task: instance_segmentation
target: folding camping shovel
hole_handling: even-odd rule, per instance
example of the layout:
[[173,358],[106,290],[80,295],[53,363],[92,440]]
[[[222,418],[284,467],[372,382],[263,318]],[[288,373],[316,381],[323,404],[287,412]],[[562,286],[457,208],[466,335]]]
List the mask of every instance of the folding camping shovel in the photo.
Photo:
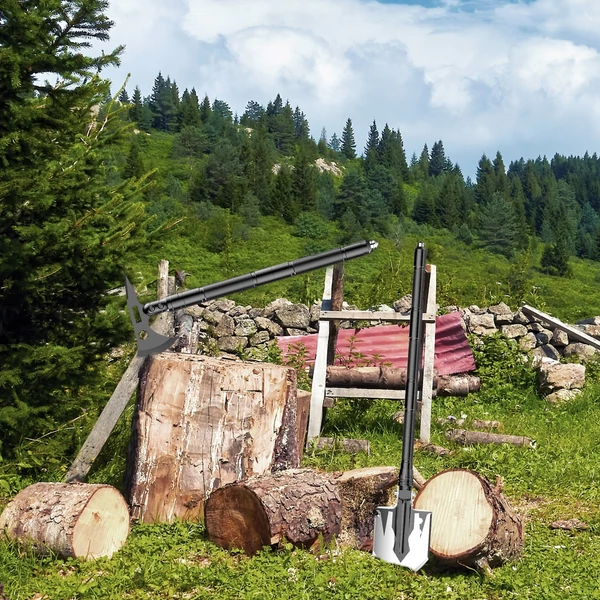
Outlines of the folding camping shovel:
[[421,396],[422,383],[423,311],[425,268],[425,246],[421,241],[415,250],[411,313],[410,319],[407,376],[401,469],[399,475],[398,498],[397,505],[392,507],[377,507],[375,514],[373,555],[387,562],[400,565],[416,571],[428,561],[432,512],[412,509],[413,454],[415,417],[417,398]]

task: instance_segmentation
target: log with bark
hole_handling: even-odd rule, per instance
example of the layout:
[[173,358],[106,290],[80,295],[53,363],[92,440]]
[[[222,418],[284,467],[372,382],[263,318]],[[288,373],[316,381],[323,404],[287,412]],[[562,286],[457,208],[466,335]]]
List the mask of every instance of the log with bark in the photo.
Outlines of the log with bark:
[[473,431],[461,429],[451,429],[444,434],[448,440],[454,441],[462,445],[467,445],[483,443],[503,444],[505,443],[519,446],[534,447],[535,443],[532,439],[527,437],[493,433],[481,431]]
[[[375,508],[392,502],[394,489],[398,481],[398,467],[373,467],[357,469],[341,473],[322,473],[309,469],[297,469],[256,477],[219,488],[210,495],[205,507],[205,524],[210,540],[227,549],[240,548],[250,555],[269,545],[279,545],[286,541],[300,547],[312,548],[321,534],[325,542],[336,536],[340,545],[371,551]],[[415,487],[419,488],[426,482],[415,469]]]
[[289,541],[296,546],[309,549],[314,546],[321,535],[326,543],[339,533],[342,514],[341,500],[337,487],[330,476],[308,469],[292,469],[263,476],[253,477],[244,481],[222,487],[212,492],[205,505],[205,524],[209,539],[218,545],[227,549],[242,549],[249,555],[253,555],[264,547]]
[[472,471],[457,469],[450,469],[430,478],[417,495],[414,503],[415,509],[432,511],[432,523],[430,553],[441,563],[448,566],[464,566],[485,569],[498,566],[519,556],[523,548],[524,534],[520,517],[515,514],[501,491],[480,475]]
[[[406,369],[386,366],[378,367],[358,367],[348,368],[343,366],[329,365],[327,369],[327,386],[334,387],[388,389],[406,389]],[[438,375],[435,370],[432,387],[437,396],[466,396],[470,393],[480,391],[480,377],[471,374],[449,375]]]
[[147,522],[202,518],[205,498],[218,487],[247,477],[299,466],[299,447],[297,419],[296,375],[293,369],[273,364],[223,360],[205,356],[164,353],[149,357],[141,376],[128,461],[127,490],[133,518]]
[[92,559],[100,557],[110,557],[124,545],[129,533],[129,509],[122,495],[113,486],[98,484],[70,483],[36,483],[22,490],[7,506],[0,516],[0,531],[4,531],[9,538],[31,545],[38,554],[55,553],[59,556]]

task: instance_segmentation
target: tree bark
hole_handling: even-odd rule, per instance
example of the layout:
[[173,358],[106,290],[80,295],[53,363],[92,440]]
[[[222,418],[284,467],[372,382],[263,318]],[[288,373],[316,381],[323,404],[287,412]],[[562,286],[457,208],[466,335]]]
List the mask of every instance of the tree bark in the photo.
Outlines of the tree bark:
[[47,554],[51,551],[63,557],[70,557],[92,559],[100,557],[110,557],[124,545],[129,533],[129,512],[127,504],[119,491],[109,485],[74,483],[36,483],[24,489],[9,503],[0,517],[0,530],[4,530],[9,538],[31,544],[38,553]]
[[[210,540],[225,548],[240,548],[251,555],[267,545],[281,544],[286,540],[297,546],[312,548],[320,533],[326,542],[336,535],[340,545],[370,551],[372,546],[375,507],[392,503],[394,490],[398,481],[398,467],[374,467],[357,469],[341,473],[320,473],[310,469],[298,469],[256,477],[219,488],[210,495],[205,508],[205,523]],[[416,487],[424,483],[422,476],[415,470]]]
[[442,472],[428,480],[416,496],[414,504],[415,509],[432,511],[432,523],[430,551],[442,564],[480,568],[495,567],[519,556],[523,548],[524,534],[521,519],[513,511],[505,497],[488,481],[473,471],[457,469],[452,469]]
[[481,383],[478,376],[466,374],[461,375],[444,375],[439,377],[438,379],[436,388],[438,396],[466,396],[470,393],[479,392]]
[[501,444],[506,443],[518,446],[534,447],[534,443],[532,439],[524,436],[518,436],[501,434],[479,431],[473,431],[461,429],[451,429],[444,434],[448,440],[454,441],[462,445],[468,445],[482,443],[488,443]]
[[225,486],[212,492],[205,505],[205,523],[209,539],[218,545],[227,549],[242,549],[249,555],[253,555],[265,546],[289,542],[296,546],[309,549],[314,546],[321,535],[326,543],[339,533],[342,515],[341,501],[337,487],[330,475],[307,469],[294,469],[263,476],[253,477],[245,481]]
[[140,381],[137,409],[134,418],[126,485],[133,518],[148,522],[201,518],[205,499],[215,488],[251,476],[299,466],[299,449],[297,423],[296,375],[293,369],[277,365],[224,360],[204,356],[170,353],[163,353],[149,357]]
[[[333,366],[331,365],[327,367],[327,385],[331,387],[361,387],[381,389],[406,389],[406,369],[401,369],[394,367],[357,367],[349,368],[341,366]],[[437,380],[434,376],[434,385],[437,385]]]

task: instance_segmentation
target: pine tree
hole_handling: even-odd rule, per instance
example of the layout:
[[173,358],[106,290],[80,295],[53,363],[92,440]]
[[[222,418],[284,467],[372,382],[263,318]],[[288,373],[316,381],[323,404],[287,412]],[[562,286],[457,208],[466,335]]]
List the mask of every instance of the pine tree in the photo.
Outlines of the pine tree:
[[494,192],[488,202],[480,208],[478,223],[478,234],[482,244],[485,248],[492,252],[501,254],[510,257],[518,247],[518,225],[514,213],[512,204],[499,192]]
[[329,146],[333,152],[338,153],[342,152],[341,151],[341,142],[339,138],[335,132],[334,132],[331,137],[331,138],[329,142]]
[[294,204],[291,171],[287,166],[281,165],[277,174],[274,179],[274,181],[270,196],[267,214],[279,216],[289,223],[293,223],[299,212]]
[[[137,200],[143,187],[129,183],[107,184],[111,155],[123,140],[124,127],[119,115],[126,110],[115,103],[108,104],[102,122],[96,121],[97,107],[108,95],[109,83],[96,76],[98,69],[116,64],[122,48],[93,57],[90,50],[93,42],[106,42],[112,23],[104,13],[108,2],[100,0],[70,0],[36,3],[5,0],[0,11],[0,165],[0,357],[0,452],[6,456],[23,435],[36,437],[93,407],[92,400],[104,351],[131,338],[131,325],[106,291],[121,282],[123,270],[132,253],[140,251],[145,233],[143,204]],[[59,83],[43,83],[51,78]]]
[[316,170],[307,147],[301,144],[296,154],[294,161],[294,168],[292,174],[292,186],[295,205],[302,211],[316,211],[316,205],[317,190],[316,185]]
[[203,124],[207,123],[210,118],[212,113],[210,100],[206,94],[201,104],[200,109],[200,117]]
[[130,102],[129,96],[125,88],[123,88],[120,92],[118,96],[118,100],[123,104],[129,104]]
[[201,123],[199,100],[196,92],[193,87],[190,93],[186,88],[182,96],[179,108],[178,120],[179,128],[180,130],[187,127],[200,127]]
[[429,163],[429,172],[430,176],[438,176],[442,174],[447,166],[447,162],[443,145],[441,140],[434,143],[432,147]]
[[317,147],[319,155],[323,157],[327,156],[328,153],[327,134],[325,127],[323,127],[321,133]]
[[131,100],[132,106],[129,110],[129,118],[132,122],[139,123],[141,119],[142,113],[143,102],[141,93],[140,88],[136,86]]
[[351,119],[349,117],[348,119],[342,133],[341,144],[341,152],[345,158],[350,160],[356,158],[356,145],[355,141],[353,128]]
[[417,180],[423,180],[429,178],[429,152],[427,144],[425,144],[420,155],[418,163],[417,176]]
[[373,169],[378,162],[379,142],[379,134],[375,119],[370,127],[366,145],[364,149],[364,164],[365,172],[368,173]]
[[484,153],[479,161],[476,174],[476,184],[474,190],[474,197],[477,204],[481,206],[487,203],[491,200],[492,196],[496,190],[494,169],[492,163]]

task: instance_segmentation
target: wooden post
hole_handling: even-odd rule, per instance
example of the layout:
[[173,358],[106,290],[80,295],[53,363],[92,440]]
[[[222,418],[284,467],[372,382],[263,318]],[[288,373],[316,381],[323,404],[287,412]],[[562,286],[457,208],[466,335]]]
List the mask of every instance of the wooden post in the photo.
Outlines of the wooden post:
[[[331,306],[330,310],[335,311],[341,311],[343,302],[344,272],[344,262],[334,264],[333,269],[332,288],[331,297]],[[335,354],[337,341],[337,337],[339,329],[339,320],[332,320],[330,324],[329,339],[327,351],[327,365],[333,365],[335,361]]]
[[[428,321],[424,323],[425,341],[424,346],[423,369],[422,403],[420,427],[420,440],[425,443],[430,443],[431,416],[434,372],[435,336],[436,323],[434,318],[433,322]],[[436,265],[427,265],[426,281],[428,286],[426,306],[424,312],[428,314],[435,315],[436,311]]]
[[[157,299],[161,299],[171,294],[174,290],[174,279],[168,276],[169,266],[169,261],[165,260],[161,260],[158,267],[157,286]],[[168,311],[158,315],[153,325],[153,329],[158,333],[162,335],[169,336],[173,335],[174,327],[174,315],[172,311]]]
[[[312,384],[310,413],[308,431],[306,443],[308,447],[313,439],[319,436],[321,430],[326,383],[327,357],[329,345],[330,322],[321,320],[319,323],[319,329],[315,362],[315,366]],[[326,271],[324,290],[321,310],[326,311],[331,310],[333,277],[333,267],[328,267]]]

